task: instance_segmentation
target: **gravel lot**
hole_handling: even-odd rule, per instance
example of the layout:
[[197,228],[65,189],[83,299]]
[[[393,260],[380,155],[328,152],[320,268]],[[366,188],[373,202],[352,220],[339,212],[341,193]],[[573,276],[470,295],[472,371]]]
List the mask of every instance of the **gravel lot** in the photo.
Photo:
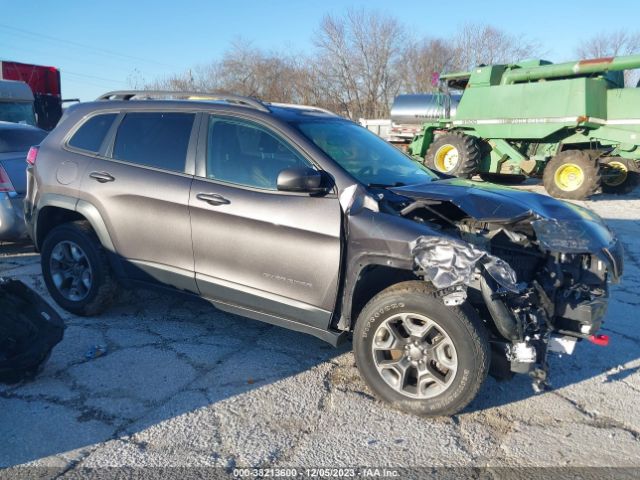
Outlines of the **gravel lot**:
[[[638,326],[640,269],[640,191],[628,197],[601,196],[584,204],[604,217],[621,238],[626,249],[626,270],[622,284],[614,287],[604,332],[612,338],[608,349],[582,342],[573,356],[550,359],[553,391],[535,395],[526,376],[518,376],[506,383],[489,378],[467,412],[451,418],[423,419],[398,412],[375,400],[360,379],[348,344],[337,350],[312,337],[216,311],[206,303],[150,291],[125,292],[114,309],[97,318],[79,318],[62,311],[67,327],[64,340],[56,347],[42,374],[34,382],[0,388],[0,467],[15,467],[4,474],[19,474],[25,464],[54,467],[47,475],[79,472],[82,467],[129,466],[220,466],[225,468],[268,466],[428,466],[432,467],[609,466],[640,467],[640,330]],[[40,275],[39,257],[26,246],[7,244],[0,246],[0,275],[21,279],[49,299]],[[94,345],[106,345],[108,354],[87,361],[84,355]],[[539,186],[525,186],[540,192]]]

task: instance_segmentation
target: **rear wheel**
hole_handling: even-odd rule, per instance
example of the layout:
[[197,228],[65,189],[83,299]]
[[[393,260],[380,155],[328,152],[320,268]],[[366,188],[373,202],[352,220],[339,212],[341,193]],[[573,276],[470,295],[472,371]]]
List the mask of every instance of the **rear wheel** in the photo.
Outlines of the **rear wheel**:
[[41,254],[41,263],[44,280],[50,294],[62,308],[77,315],[88,316],[99,314],[107,308],[115,296],[117,289],[117,284],[109,263],[106,252],[91,228],[86,222],[65,223],[55,228],[45,237]]
[[584,199],[596,193],[600,187],[601,179],[599,165],[589,151],[575,150],[567,150],[556,155],[545,167],[543,174],[543,183],[547,192],[554,197],[579,200]]
[[426,166],[432,169],[445,174],[452,175],[463,178],[470,178],[477,171],[481,157],[481,152],[476,139],[460,132],[450,132],[441,135],[431,144],[426,153],[424,162]]
[[622,194],[631,192],[639,183],[640,177],[638,173],[633,169],[631,164],[632,160],[625,159],[618,157],[602,157],[600,161],[602,176],[602,188],[603,192],[608,193]]
[[411,281],[398,284],[385,290],[372,299],[364,308],[358,319],[354,334],[354,349],[357,365],[365,381],[378,397],[404,411],[428,416],[451,415],[461,411],[476,395],[487,374],[489,366],[489,349],[486,331],[475,311],[467,304],[457,307],[447,307],[424,282]]

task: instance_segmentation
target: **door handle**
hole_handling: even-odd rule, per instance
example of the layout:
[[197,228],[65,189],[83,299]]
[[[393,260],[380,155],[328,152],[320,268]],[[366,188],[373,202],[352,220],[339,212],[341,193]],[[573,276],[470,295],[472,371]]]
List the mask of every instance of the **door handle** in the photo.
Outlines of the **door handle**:
[[206,202],[211,205],[217,206],[218,205],[226,205],[231,203],[229,200],[218,194],[204,193],[197,193],[196,198],[202,201]]
[[92,172],[88,175],[92,178],[101,183],[111,182],[115,180],[115,177],[106,172]]

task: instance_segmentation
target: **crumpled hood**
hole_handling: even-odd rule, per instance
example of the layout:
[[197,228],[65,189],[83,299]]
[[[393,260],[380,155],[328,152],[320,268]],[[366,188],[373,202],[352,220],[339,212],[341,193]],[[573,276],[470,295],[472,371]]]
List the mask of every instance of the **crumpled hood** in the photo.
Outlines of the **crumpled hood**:
[[484,182],[476,182],[455,178],[434,181],[426,184],[392,188],[394,193],[415,199],[428,199],[449,201],[477,220],[484,221],[490,221],[513,220],[531,215],[541,218],[552,219],[564,221],[571,220],[589,220],[603,225],[602,220],[599,216],[587,209],[543,195]]
[[593,253],[609,264],[613,277],[617,279],[622,274],[623,264],[622,247],[615,236],[598,215],[588,209],[544,195],[488,183],[453,178],[434,181],[426,184],[394,188],[390,189],[396,194],[418,200],[449,201],[478,221],[497,222],[530,221],[543,250],[564,253]]

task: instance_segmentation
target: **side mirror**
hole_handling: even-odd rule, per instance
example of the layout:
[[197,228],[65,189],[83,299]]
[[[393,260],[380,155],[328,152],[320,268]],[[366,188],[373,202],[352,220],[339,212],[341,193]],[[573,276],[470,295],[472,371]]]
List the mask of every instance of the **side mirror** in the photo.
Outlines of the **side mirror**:
[[280,172],[277,178],[277,189],[281,191],[298,192],[317,193],[326,191],[327,189],[323,184],[323,177],[322,173],[311,168],[303,167],[286,168]]

